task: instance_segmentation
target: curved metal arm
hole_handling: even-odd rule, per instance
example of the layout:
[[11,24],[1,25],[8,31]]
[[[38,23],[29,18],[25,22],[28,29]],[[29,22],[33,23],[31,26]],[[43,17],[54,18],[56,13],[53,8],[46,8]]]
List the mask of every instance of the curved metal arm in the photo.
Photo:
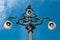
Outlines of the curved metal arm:
[[41,21],[37,24],[35,24],[35,26],[40,25],[42,24],[44,20],[52,21],[52,19],[48,17],[44,18],[39,18],[41,19],[37,18],[37,19]]
[[15,19],[17,20],[17,17],[9,17],[8,20]]
[[14,19],[17,20],[18,23],[20,19],[21,21],[22,19],[15,17],[9,17],[8,20]]
[[52,19],[48,17],[44,18],[43,19],[43,20],[48,19],[46,20],[52,21]]

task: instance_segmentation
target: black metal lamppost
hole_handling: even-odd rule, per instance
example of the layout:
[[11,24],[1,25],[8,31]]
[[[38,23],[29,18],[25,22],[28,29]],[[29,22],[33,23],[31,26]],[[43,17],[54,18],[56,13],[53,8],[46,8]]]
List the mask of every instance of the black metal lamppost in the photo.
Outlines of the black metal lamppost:
[[[29,36],[29,40],[33,40],[33,35],[32,37],[33,33],[33,29],[34,30],[36,26],[41,25],[46,18],[49,22],[48,24],[48,28],[51,30],[52,30],[56,28],[56,26],[55,22],[53,22],[51,18],[48,17],[44,18],[38,18],[36,14],[35,15],[33,8],[32,10],[31,5],[28,5],[25,12],[22,14],[22,18],[13,17],[9,17],[8,19],[4,24],[4,28],[7,29],[11,29],[12,25],[11,19],[16,19],[17,20],[16,23],[17,24],[24,26],[26,26],[27,31],[28,29]],[[27,15],[26,16],[26,14],[27,14]]]

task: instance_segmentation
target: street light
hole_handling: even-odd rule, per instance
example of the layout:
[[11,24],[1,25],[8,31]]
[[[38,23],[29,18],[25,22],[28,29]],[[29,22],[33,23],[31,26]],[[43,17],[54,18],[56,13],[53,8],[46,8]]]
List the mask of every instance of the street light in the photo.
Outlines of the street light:
[[[48,17],[44,18],[38,18],[36,14],[34,13],[32,7],[31,9],[31,5],[28,5],[25,12],[22,14],[22,18],[13,17],[9,17],[8,19],[4,24],[4,28],[7,29],[11,29],[12,25],[11,19],[16,19],[17,20],[16,23],[17,24],[24,26],[26,26],[27,31],[28,29],[29,36],[29,40],[33,40],[33,38],[32,33],[33,35],[33,30],[34,30],[36,26],[41,25],[46,18],[49,22],[48,25],[48,27],[50,30],[54,30],[56,27],[55,21],[54,23],[51,18]],[[33,17],[32,15],[33,13]],[[25,15],[26,14],[28,15]]]
[[50,30],[54,30],[56,27],[56,26],[55,22],[51,21],[49,21],[48,26],[48,27]]
[[4,28],[7,29],[11,29],[12,25],[12,22],[9,20],[7,20],[4,24]]
[[27,9],[26,7],[26,12],[28,16],[32,16],[31,15],[33,11],[31,8],[31,5],[28,5]]

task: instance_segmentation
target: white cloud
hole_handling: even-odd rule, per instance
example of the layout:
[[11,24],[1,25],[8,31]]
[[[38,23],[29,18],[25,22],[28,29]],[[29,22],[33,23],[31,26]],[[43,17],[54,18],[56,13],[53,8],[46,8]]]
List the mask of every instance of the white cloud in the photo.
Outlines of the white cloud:
[[5,1],[4,0],[0,0],[0,5],[4,5]]
[[0,12],[4,11],[4,5],[0,5]]
[[3,30],[4,30],[3,23],[5,19],[6,15],[7,14],[1,13],[0,14],[0,31]]
[[13,5],[17,3],[18,0],[7,0],[7,7],[12,8]]
[[5,6],[4,6],[5,4],[5,0],[0,0],[0,31],[4,29],[3,24],[4,21],[6,16],[5,11]]
[[5,1],[4,0],[0,0],[0,12],[4,11],[4,5]]

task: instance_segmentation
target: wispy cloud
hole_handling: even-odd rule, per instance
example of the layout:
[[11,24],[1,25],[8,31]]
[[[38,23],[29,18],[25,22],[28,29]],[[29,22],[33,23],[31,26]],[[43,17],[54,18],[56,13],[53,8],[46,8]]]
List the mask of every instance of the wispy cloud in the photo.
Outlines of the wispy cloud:
[[7,5],[10,9],[13,5],[14,4],[16,3],[16,0],[7,0]]
[[3,26],[4,20],[6,16],[4,13],[0,13],[0,30],[3,30],[5,28]]
[[5,12],[5,8],[4,3],[5,5],[5,0],[0,0],[0,30],[1,30],[5,29],[3,27],[3,23],[6,16]]
[[0,5],[4,5],[4,0],[0,0]]
[[0,12],[4,11],[4,6],[2,5],[0,5]]
[[4,2],[5,4],[4,0],[0,0],[0,12],[4,11]]

